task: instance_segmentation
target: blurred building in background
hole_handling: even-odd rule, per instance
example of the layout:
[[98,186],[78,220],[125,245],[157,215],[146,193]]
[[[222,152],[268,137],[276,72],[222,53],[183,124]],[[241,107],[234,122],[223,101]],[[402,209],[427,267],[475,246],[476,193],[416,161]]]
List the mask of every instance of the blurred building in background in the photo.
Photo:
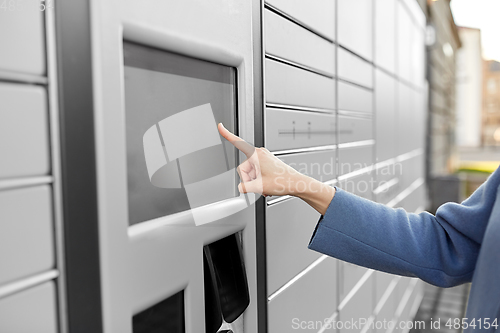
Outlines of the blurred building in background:
[[430,177],[449,174],[456,152],[455,134],[456,118],[456,102],[455,93],[456,71],[456,60],[457,52],[461,45],[458,29],[454,22],[450,6],[450,0],[440,0],[436,1],[428,0],[427,5],[427,21],[434,31],[434,40],[429,42],[428,53],[429,97],[428,158],[428,172]]
[[482,76],[483,63],[481,41],[481,30],[473,28],[459,27],[459,35],[463,46],[458,50],[456,61],[457,65],[456,70],[456,145],[463,147],[478,147],[481,143],[481,117],[483,105],[483,81]]
[[500,62],[492,60],[488,60],[483,62],[483,92],[482,141],[483,146],[493,146],[500,145]]
[[421,6],[425,6],[427,19],[427,71],[429,87],[426,163],[427,180],[429,191],[429,211],[434,211],[441,204],[448,201],[459,201],[456,189],[459,180],[450,176],[457,158],[455,129],[456,125],[456,73],[457,53],[462,45],[459,34],[450,6],[450,0],[430,0],[426,2],[420,2]]

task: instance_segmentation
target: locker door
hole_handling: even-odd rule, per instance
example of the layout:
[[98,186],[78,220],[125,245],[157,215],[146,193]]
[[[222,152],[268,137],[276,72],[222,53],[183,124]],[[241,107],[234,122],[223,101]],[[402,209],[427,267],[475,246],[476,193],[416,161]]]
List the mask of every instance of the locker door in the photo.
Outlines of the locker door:
[[[249,142],[254,142],[254,119],[252,21],[255,8],[249,1],[155,0],[140,4],[136,1],[98,0],[91,1],[90,12],[94,110],[100,274],[102,315],[104,332],[143,333],[155,326],[176,332],[215,332],[221,325],[236,332],[257,332],[256,281],[255,196],[238,194],[236,187],[238,181],[234,168],[241,159],[219,135],[216,129],[216,122],[222,122]],[[216,281],[213,277],[228,277]],[[224,304],[227,298],[234,304]],[[227,275],[227,270],[238,275]]]

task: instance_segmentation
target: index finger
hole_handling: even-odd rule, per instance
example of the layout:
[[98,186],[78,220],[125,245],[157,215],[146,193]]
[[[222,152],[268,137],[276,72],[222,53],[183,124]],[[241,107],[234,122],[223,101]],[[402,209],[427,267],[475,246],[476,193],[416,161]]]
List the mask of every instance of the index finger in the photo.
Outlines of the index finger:
[[255,147],[245,141],[232,133],[225,128],[222,123],[219,123],[218,126],[219,133],[239,150],[245,154],[248,158],[254,153],[255,149]]

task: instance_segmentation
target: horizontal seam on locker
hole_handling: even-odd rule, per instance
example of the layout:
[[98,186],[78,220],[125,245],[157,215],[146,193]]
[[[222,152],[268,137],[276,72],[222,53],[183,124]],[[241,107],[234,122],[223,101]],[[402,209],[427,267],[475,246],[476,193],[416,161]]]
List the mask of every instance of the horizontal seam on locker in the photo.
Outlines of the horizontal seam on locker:
[[336,44],[336,42],[322,33],[290,15],[283,11],[270,4],[267,2],[264,3],[264,8],[288,20],[318,36],[329,42],[333,44]]
[[393,178],[374,189],[373,192],[376,195],[388,190],[399,183],[399,178],[397,177],[395,177]]
[[372,249],[380,252],[394,258],[402,261],[412,266],[424,269],[436,271],[443,273],[448,276],[453,278],[457,278],[461,277],[466,276],[473,272],[474,270],[465,273],[460,275],[453,275],[447,274],[443,271],[439,269],[417,265],[407,261],[406,260],[392,254],[386,252],[382,250],[364,242],[356,238],[351,236],[331,227],[327,226],[323,224],[319,226],[338,233],[344,236],[362,244]]
[[414,90],[419,92],[423,92],[424,90],[424,88],[423,87],[419,87],[410,82],[403,78],[399,77],[398,81],[403,84]]
[[383,294],[374,309],[373,314],[373,315],[377,316],[382,309],[386,304],[387,301],[394,291],[401,278],[401,276],[395,276],[391,281],[389,285],[385,290]]
[[402,191],[394,198],[386,204],[387,206],[392,208],[411,194],[423,184],[425,183],[424,178],[420,177]]
[[405,290],[405,292],[403,296],[403,298],[396,309],[394,320],[396,321],[400,318],[402,313],[407,305],[410,298],[415,289],[417,281],[419,280],[412,280]]
[[[412,306],[410,310],[410,317],[408,318],[415,318],[416,314],[418,311],[422,302],[424,296],[424,292],[417,294],[417,297],[416,297]],[[412,291],[415,292],[415,290]],[[415,287],[416,289],[416,284]]]
[[373,65],[373,61],[371,61],[364,57],[360,55],[354,51],[347,47],[339,43],[338,46],[340,48],[350,53],[358,58],[371,65]]
[[52,176],[40,176],[38,177],[33,177],[17,178],[0,180],[0,191],[19,188],[50,184],[54,181]]
[[322,333],[327,329],[331,328],[330,324],[332,323],[339,314],[340,313],[336,310],[325,322],[318,332],[318,333]]
[[[272,206],[281,202],[287,201],[292,199],[296,197],[288,195],[287,195],[285,196],[279,197],[275,199],[272,199],[267,201],[267,205],[268,207]],[[333,179],[328,181],[322,183],[330,186],[337,184],[337,179]]]
[[396,80],[399,80],[399,77],[395,74],[375,63],[373,65],[375,69],[376,69],[382,72],[387,75]]
[[363,85],[349,80],[341,77],[337,75],[337,80],[340,82],[347,83],[355,86],[366,90],[372,92],[375,90],[371,87],[368,87]]
[[324,146],[320,146],[301,148],[292,149],[275,151],[270,152],[276,156],[305,153],[313,152],[330,151],[335,150],[337,149],[337,145],[328,145]]
[[423,150],[422,148],[418,148],[403,154],[398,155],[395,159],[400,162],[419,156],[423,154]]
[[338,311],[340,312],[351,300],[354,296],[364,285],[368,280],[373,273],[374,273],[374,269],[368,269],[353,287],[347,294],[338,306]]
[[8,83],[25,84],[42,85],[44,86],[48,84],[48,78],[44,76],[41,76],[29,74],[13,72],[0,70],[0,82]]
[[367,139],[369,140],[353,141],[354,142],[339,143],[338,146],[339,149],[352,148],[358,147],[371,146],[375,144],[375,140],[371,139]]
[[20,279],[16,281],[8,283],[4,285],[0,286],[0,299],[11,295],[27,289],[46,282],[53,280],[59,276],[58,270],[52,270],[41,273],[25,278]]
[[333,80],[335,79],[335,75],[328,73],[324,71],[313,68],[309,66],[305,65],[277,56],[270,54],[266,52],[265,56],[266,58],[267,59],[282,63],[290,66],[310,72],[319,75]]
[[414,150],[397,156],[383,161],[381,162],[377,162],[374,166],[375,169],[379,169],[397,163],[395,162],[400,162],[422,155],[423,151],[422,149],[418,148]]
[[364,85],[357,83],[341,77],[337,77],[337,80],[340,82],[352,85],[365,90],[373,93],[374,92],[374,88],[372,87],[368,87]]
[[278,289],[268,297],[268,302],[270,302],[276,297],[292,285],[299,280],[309,272],[316,267],[328,257],[327,255],[322,255],[317,259],[293,277],[286,283]]
[[360,111],[350,110],[339,108],[338,113],[339,116],[345,116],[353,118],[362,119],[369,119],[373,120],[373,114],[372,112]]
[[311,107],[299,106],[295,105],[283,104],[268,102],[266,102],[266,107],[273,108],[283,109],[292,111],[307,112],[311,112],[320,114],[331,115],[335,112],[335,109],[327,109]]
[[338,176],[338,180],[339,182],[348,180],[355,177],[363,175],[371,174],[371,172],[373,169],[373,165],[372,165],[365,167],[352,172],[351,172]]

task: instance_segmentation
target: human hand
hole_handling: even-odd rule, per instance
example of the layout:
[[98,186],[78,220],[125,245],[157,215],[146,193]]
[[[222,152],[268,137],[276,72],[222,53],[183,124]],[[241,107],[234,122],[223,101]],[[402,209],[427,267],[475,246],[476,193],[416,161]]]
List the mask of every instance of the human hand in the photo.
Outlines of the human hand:
[[242,152],[246,155],[247,159],[238,166],[237,170],[241,180],[238,188],[241,193],[246,193],[251,192],[261,194],[265,196],[271,196],[276,195],[280,196],[287,195],[292,195],[296,190],[296,184],[300,181],[304,181],[305,176],[283,162],[265,148],[256,148],[239,137],[230,132],[221,123],[217,126],[220,134]]
[[247,159],[238,166],[237,170],[241,178],[241,182],[238,186],[239,192],[244,193],[251,192],[261,194],[265,196],[271,196],[276,195],[280,196],[287,195],[297,196],[306,202],[323,215],[326,211],[335,194],[335,189],[321,182],[300,173],[280,160],[265,148],[256,148],[249,144],[239,137],[230,132],[221,123],[217,126],[220,134],[246,155]]

